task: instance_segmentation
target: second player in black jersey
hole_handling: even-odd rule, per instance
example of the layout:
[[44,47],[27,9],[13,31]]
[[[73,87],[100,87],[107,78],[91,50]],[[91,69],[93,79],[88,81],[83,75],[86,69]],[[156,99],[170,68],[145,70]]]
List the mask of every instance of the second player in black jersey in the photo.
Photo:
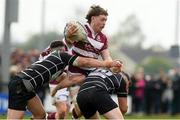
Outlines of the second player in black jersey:
[[[112,73],[111,71],[103,69],[97,69],[89,74],[86,78],[84,82],[81,86],[77,97],[77,102],[80,109],[85,118],[90,119],[99,119],[96,113],[97,112],[109,119],[124,119],[122,113],[128,112],[127,111],[127,98],[129,81],[129,77],[124,72],[116,73]],[[110,94],[116,94],[118,98],[119,108],[118,107],[118,106],[111,97]]]

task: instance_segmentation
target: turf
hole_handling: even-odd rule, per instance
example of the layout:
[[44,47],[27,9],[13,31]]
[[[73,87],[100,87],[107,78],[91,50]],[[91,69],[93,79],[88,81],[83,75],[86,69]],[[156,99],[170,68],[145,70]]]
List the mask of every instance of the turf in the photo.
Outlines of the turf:
[[149,119],[147,120],[154,119],[154,120],[157,119],[155,120],[160,119],[158,120],[163,119],[170,119],[168,120],[174,119],[178,119],[179,120],[180,119],[180,115],[172,115],[174,116],[166,114],[162,114],[160,115],[127,115],[126,114],[125,119],[132,119],[130,120],[135,119],[144,119],[142,120]]
[[[162,115],[125,115],[125,120],[129,120],[127,119],[131,120],[135,119],[133,120],[140,120],[138,119],[146,120],[144,119],[148,120],[152,120],[150,119],[157,120],[159,119],[160,120],[162,119],[167,120],[172,120],[172,119],[176,120],[180,120],[180,115],[173,115],[175,116],[164,114],[160,114]],[[5,119],[6,119],[6,115],[0,115],[0,120]],[[24,119],[30,119],[30,116],[25,116]],[[69,114],[68,119],[71,119],[71,115],[70,116]],[[82,117],[81,117],[81,120],[85,119]]]

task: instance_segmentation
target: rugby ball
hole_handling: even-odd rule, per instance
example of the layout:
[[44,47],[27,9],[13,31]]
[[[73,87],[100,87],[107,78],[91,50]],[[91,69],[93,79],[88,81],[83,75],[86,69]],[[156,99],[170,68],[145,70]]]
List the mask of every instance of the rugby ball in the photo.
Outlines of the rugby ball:
[[[64,37],[71,40],[75,42],[84,41],[84,42],[87,41],[87,34],[86,29],[81,23],[77,21],[72,21],[74,22],[70,21],[72,22],[67,23],[64,29]],[[69,37],[67,37],[67,32],[69,27],[67,26],[71,24],[72,24],[76,26],[77,26],[78,30]]]

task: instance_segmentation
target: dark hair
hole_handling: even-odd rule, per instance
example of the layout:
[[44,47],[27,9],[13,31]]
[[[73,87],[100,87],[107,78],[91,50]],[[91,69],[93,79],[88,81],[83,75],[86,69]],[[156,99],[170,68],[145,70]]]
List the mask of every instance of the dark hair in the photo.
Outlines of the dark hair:
[[64,47],[64,43],[62,41],[58,40],[55,40],[50,43],[50,48],[53,49],[59,47]]
[[88,23],[91,23],[91,18],[92,16],[96,16],[103,15],[108,16],[107,10],[104,9],[98,5],[94,5],[92,6],[91,6],[86,16],[86,18],[88,21]]

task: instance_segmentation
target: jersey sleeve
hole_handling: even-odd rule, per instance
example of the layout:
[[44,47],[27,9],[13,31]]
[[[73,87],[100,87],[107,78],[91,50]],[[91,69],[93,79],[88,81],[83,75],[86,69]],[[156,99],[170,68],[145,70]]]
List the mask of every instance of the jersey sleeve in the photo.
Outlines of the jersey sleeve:
[[128,94],[126,88],[126,83],[124,79],[122,78],[120,86],[118,90],[117,91],[117,96],[120,97],[127,97]]
[[76,55],[71,55],[67,53],[60,53],[60,54],[62,61],[68,65],[72,65],[75,60],[76,60],[78,56]]

